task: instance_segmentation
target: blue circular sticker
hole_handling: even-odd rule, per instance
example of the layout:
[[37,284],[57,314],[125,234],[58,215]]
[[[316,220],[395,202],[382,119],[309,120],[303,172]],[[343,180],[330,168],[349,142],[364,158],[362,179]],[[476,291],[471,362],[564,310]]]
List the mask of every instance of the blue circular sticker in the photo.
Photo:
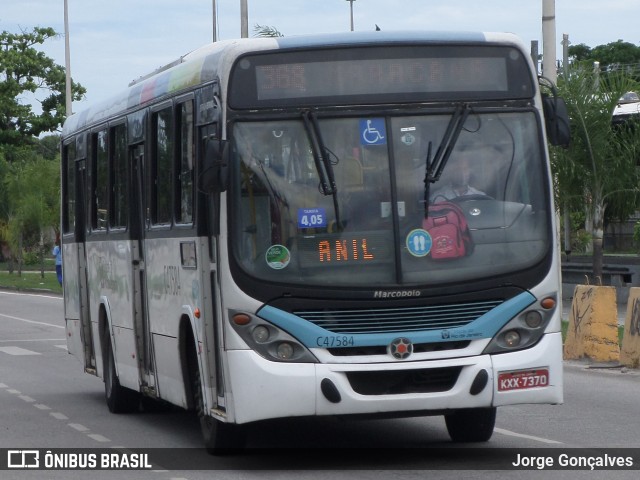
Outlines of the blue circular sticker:
[[432,246],[432,237],[425,229],[414,229],[406,236],[406,245],[410,254],[416,257],[423,257],[429,254]]

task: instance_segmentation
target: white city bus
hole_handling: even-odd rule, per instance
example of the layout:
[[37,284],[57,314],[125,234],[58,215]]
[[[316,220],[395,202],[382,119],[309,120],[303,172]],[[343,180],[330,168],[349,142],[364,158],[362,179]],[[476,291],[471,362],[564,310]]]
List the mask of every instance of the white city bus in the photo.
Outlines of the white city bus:
[[206,446],[212,451],[242,446],[244,424],[264,419],[320,415],[443,416],[453,441],[487,441],[493,433],[497,406],[528,403],[559,404],[563,398],[559,263],[547,139],[566,140],[560,99],[542,97],[533,65],[521,42],[510,34],[371,33],[223,41],[206,46],[137,81],[111,101],[71,116],[64,125],[62,153],[62,216],[65,313],[68,347],[89,373],[104,379],[107,405],[112,412],[136,411],[142,400],[158,399],[198,412]]

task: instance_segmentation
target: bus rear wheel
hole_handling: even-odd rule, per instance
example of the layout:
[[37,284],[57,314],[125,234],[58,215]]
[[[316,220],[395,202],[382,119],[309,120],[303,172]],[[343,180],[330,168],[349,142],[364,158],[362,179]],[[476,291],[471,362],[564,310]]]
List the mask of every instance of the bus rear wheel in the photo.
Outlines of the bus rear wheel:
[[121,386],[117,374],[115,366],[115,361],[109,336],[107,331],[103,360],[103,366],[105,389],[105,396],[107,405],[111,413],[128,413],[136,411],[139,406],[139,393],[132,390]]
[[474,442],[485,442],[490,439],[494,431],[496,416],[496,407],[483,408],[461,409],[445,415],[445,421],[448,432],[451,438],[455,442],[463,442],[467,443]]

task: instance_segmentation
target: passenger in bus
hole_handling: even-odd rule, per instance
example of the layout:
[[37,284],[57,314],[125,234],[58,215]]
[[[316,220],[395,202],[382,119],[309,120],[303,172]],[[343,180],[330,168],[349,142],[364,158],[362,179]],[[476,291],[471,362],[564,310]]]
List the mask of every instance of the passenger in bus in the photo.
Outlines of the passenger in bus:
[[435,186],[442,185],[433,192],[430,197],[430,203],[437,203],[446,201],[465,196],[478,195],[486,196],[486,193],[476,188],[470,184],[475,169],[483,168],[484,162],[480,153],[474,149],[468,147],[464,147],[460,150],[454,150],[443,171],[443,175],[440,181],[435,184]]

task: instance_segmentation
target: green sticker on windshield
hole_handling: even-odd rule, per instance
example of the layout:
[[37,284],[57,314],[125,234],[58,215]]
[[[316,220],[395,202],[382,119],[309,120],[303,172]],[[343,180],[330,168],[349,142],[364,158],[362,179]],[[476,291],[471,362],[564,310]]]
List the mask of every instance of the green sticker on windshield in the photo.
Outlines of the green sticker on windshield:
[[289,265],[290,259],[290,252],[285,246],[281,245],[273,245],[266,251],[265,258],[267,263],[270,268],[278,270],[283,269]]

